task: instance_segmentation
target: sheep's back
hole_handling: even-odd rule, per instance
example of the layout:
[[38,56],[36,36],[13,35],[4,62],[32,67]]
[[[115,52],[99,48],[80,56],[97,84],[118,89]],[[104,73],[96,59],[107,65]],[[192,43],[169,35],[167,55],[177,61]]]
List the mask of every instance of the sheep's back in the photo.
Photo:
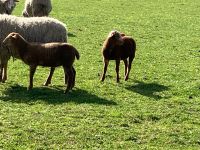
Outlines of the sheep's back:
[[47,17],[33,17],[29,18],[19,17],[8,15],[0,15],[0,44],[6,36],[10,33],[13,32],[17,32],[23,36],[27,41],[32,42],[44,43],[51,42],[67,42],[67,34],[66,25],[63,23],[55,19]]
[[104,58],[111,60],[116,60],[118,59],[123,60],[128,58],[129,57],[134,57],[135,55],[136,48],[136,44],[134,39],[128,36],[123,36],[125,37],[122,37],[124,42],[123,45],[119,46],[119,45],[116,46],[111,49],[105,49],[102,51]]
[[31,44],[28,48],[27,46],[27,51],[24,55],[23,61],[28,64],[35,63],[42,66],[54,66],[54,67],[67,64],[67,65],[71,66],[73,63],[75,59],[75,54],[73,46],[69,45],[66,43],[47,43],[45,44]]

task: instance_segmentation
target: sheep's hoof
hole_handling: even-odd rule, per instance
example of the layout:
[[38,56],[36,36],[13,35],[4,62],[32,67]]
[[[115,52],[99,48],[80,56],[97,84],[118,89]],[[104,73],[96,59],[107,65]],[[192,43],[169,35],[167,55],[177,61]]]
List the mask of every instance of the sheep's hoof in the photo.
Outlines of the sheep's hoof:
[[125,77],[125,81],[126,81],[130,78],[127,77]]
[[30,91],[32,88],[30,85],[27,89],[27,91]]
[[104,82],[105,78],[105,76],[102,76],[100,81],[103,82]]
[[105,78],[103,78],[99,81],[104,82]]
[[72,87],[73,89],[75,86],[75,84],[73,84],[71,88],[72,91]]
[[6,79],[5,81],[5,78],[1,79],[3,78],[0,78],[0,82],[5,83]]
[[8,78],[4,78],[0,81],[3,83],[5,83],[5,82],[7,79]]
[[65,94],[69,93],[69,90],[65,90],[64,93]]
[[42,85],[45,86],[47,86],[52,83],[50,82],[46,82]]
[[48,86],[50,84],[44,83],[43,86]]

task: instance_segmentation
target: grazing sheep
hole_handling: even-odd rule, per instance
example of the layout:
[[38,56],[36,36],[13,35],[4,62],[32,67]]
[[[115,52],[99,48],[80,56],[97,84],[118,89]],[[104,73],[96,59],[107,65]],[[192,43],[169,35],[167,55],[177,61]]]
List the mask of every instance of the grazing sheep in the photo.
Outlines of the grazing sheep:
[[52,9],[51,0],[26,0],[25,3],[25,7],[22,13],[23,16],[26,17],[32,17],[36,16],[34,17],[48,16]]
[[0,14],[11,14],[14,9],[16,5],[16,2],[20,2],[17,0],[0,0]]
[[[17,32],[23,36],[28,42],[36,42],[40,43],[57,42],[67,42],[67,32],[65,24],[55,19],[47,17],[32,17],[30,18],[18,17],[10,15],[7,15],[3,14],[5,15],[0,15],[0,28],[1,26],[0,33],[0,45],[7,35],[12,32]],[[6,79],[7,81],[7,64],[10,57],[10,55],[4,48],[0,47],[0,82],[5,82]],[[45,84],[46,86],[51,83],[51,79],[55,68],[52,67],[48,78]]]
[[104,63],[104,69],[103,74],[101,78],[101,81],[104,81],[106,72],[107,71],[107,67],[109,63],[109,60],[115,60],[116,62],[116,69],[117,77],[116,79],[118,83],[119,81],[119,70],[120,60],[123,60],[125,65],[125,80],[128,80],[132,62],[135,56],[136,46],[136,44],[133,38],[126,36],[125,35],[125,34],[120,33],[117,31],[111,31],[108,36],[103,45],[102,52]]
[[63,67],[65,74],[65,79],[68,78],[67,85],[65,92],[66,93],[73,88],[75,80],[75,78],[73,68],[73,63],[75,59],[75,56],[78,60],[80,56],[78,52],[72,45],[65,43],[46,43],[42,44],[30,43],[25,40],[20,34],[13,32],[12,31],[4,40],[2,44],[4,48],[5,47],[6,47],[11,56],[12,55],[15,56],[20,59],[26,64],[29,65],[30,69],[30,80],[28,90],[32,89],[33,85],[33,77],[36,70],[37,66],[52,67],[54,67],[63,66]]

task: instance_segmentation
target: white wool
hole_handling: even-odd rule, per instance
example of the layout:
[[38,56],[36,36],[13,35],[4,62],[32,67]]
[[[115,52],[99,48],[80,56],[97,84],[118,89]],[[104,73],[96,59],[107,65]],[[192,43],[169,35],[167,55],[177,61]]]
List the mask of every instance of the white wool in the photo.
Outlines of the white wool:
[[[29,18],[19,17],[3,14],[5,15],[0,15],[0,46],[4,39],[8,34],[12,32],[16,32],[22,35],[27,41],[32,42],[44,43],[51,42],[67,42],[67,32],[66,25],[56,19],[48,17],[33,17]],[[1,51],[3,51],[3,47],[0,47],[0,63],[2,63],[2,62],[1,58],[4,57],[1,55]],[[7,60],[6,60],[4,61],[9,61]]]
[[25,7],[22,13],[24,17],[30,17],[37,16],[39,17],[44,16],[48,16],[52,9],[51,0],[26,0],[25,3]]

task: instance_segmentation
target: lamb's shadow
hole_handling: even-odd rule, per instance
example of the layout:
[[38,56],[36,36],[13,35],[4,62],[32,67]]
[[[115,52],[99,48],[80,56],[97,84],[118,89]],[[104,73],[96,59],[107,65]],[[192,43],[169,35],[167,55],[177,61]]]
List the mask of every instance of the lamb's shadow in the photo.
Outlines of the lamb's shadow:
[[4,101],[10,101],[20,103],[32,103],[36,101],[43,101],[50,104],[60,104],[69,102],[73,102],[78,104],[85,103],[89,104],[108,105],[117,105],[117,103],[111,100],[108,100],[101,98],[86,91],[81,89],[77,89],[77,88],[71,92],[64,94],[64,87],[60,88],[61,87],[43,87],[39,88],[35,87],[30,91],[27,91],[27,88],[22,86],[17,85],[13,85],[15,86],[12,86],[3,92],[2,96],[0,96],[0,99]]
[[126,87],[126,89],[140,94],[141,95],[153,98],[157,100],[164,98],[170,98],[166,96],[160,96],[159,93],[160,92],[169,90],[169,87],[167,86],[162,85],[155,83],[146,83],[139,81],[134,81],[138,84],[132,86]]

